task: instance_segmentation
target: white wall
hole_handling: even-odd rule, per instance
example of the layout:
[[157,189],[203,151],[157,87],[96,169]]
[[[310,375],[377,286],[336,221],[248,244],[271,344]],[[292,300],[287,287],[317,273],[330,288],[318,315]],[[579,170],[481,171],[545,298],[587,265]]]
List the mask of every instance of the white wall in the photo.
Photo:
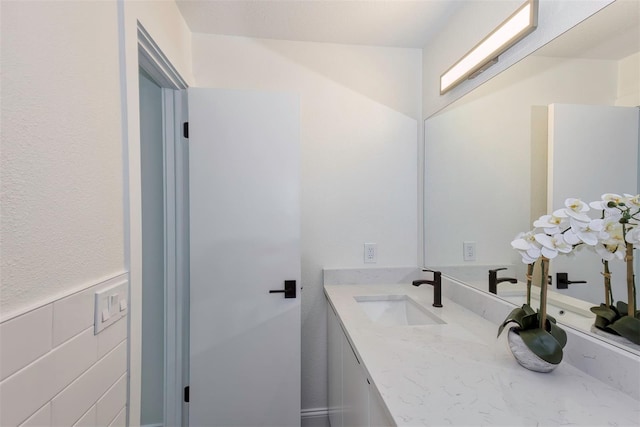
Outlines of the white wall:
[[4,319],[92,285],[125,270],[123,232],[122,160],[116,3],[111,1],[97,2],[2,2],[2,130],[0,168],[2,219],[0,234],[2,245],[0,261],[0,310]]
[[417,141],[420,110],[421,50],[293,42],[193,34],[194,76],[199,87],[246,88],[295,92],[301,97],[302,196],[302,341],[302,409],[326,408],[326,312],[322,284],[322,267],[363,265],[363,242],[378,243],[378,265],[392,266],[415,265],[417,261]]
[[570,1],[566,0],[539,0],[538,26],[536,30],[499,57],[499,62],[474,79],[466,81],[443,96],[439,94],[439,77],[453,64],[470,50],[496,27],[507,18],[522,4],[524,0],[507,0],[501,1],[480,0],[467,2],[451,19],[444,29],[423,48],[423,117],[426,118],[482,84],[556,37],[615,0]]
[[[509,244],[517,232],[531,230],[531,221],[547,211],[545,206],[532,206],[532,179],[543,178],[539,185],[543,185],[546,174],[546,138],[536,138],[539,133],[546,135],[546,127],[540,133],[534,128],[540,116],[546,117],[546,106],[552,103],[575,103],[613,105],[616,99],[617,82],[617,61],[607,61],[529,57],[425,122],[426,160],[425,220],[427,265],[453,265],[472,264],[462,259],[462,241],[467,240],[477,241],[477,264],[505,264],[521,262]],[[545,198],[539,196],[537,204],[544,204]]]
[[623,59],[618,64],[618,88],[616,104],[618,106],[640,106],[640,78],[637,77],[640,76],[640,51]]

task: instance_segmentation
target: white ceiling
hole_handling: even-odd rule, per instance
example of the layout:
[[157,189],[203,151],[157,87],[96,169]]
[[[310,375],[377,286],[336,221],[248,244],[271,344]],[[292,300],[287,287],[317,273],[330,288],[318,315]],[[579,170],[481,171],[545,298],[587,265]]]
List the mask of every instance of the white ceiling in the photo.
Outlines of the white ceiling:
[[[450,17],[468,2],[477,0],[175,0],[191,32],[286,40],[397,47],[422,48],[448,21]],[[620,59],[640,50],[640,0],[617,0],[597,14],[538,51],[535,55],[608,59]]]
[[397,47],[422,48],[432,36],[442,28],[453,14],[469,0],[420,0],[416,1],[398,0],[227,0],[177,0],[178,7],[192,32],[288,40]]

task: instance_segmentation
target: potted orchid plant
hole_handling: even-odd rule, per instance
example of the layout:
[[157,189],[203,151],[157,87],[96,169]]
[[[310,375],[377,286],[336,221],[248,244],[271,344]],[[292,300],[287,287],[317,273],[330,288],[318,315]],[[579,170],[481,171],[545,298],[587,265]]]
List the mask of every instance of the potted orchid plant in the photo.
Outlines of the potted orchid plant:
[[[620,336],[640,346],[640,313],[637,309],[633,259],[633,249],[640,241],[640,195],[633,196],[628,194],[621,195],[608,193],[602,196],[600,201],[590,202],[591,207],[602,212],[603,227],[599,234],[595,250],[601,257],[604,266],[603,270],[605,295],[605,302],[596,307],[592,307],[591,311],[597,316],[593,328],[594,332],[601,330],[609,334]],[[611,288],[611,274],[609,268],[609,262],[618,259],[626,262],[627,303],[620,301],[614,302],[613,294]]]
[[[566,333],[556,324],[556,320],[547,314],[547,279],[550,260],[561,254],[569,254],[579,245],[595,246],[598,242],[598,236],[604,227],[604,219],[593,220],[585,213],[590,209],[587,204],[578,199],[570,198],[565,201],[565,207],[541,217],[533,223],[535,228],[529,232],[521,233],[510,244],[520,253],[523,262],[528,265],[527,282],[527,302],[510,313],[499,328],[498,337],[508,324],[514,323],[518,326],[511,327],[509,331],[509,344],[512,352],[520,364],[529,369],[541,372],[550,372],[561,362],[567,339]],[[539,306],[535,311],[531,305],[531,292],[534,267],[537,262],[542,270],[541,276]]]

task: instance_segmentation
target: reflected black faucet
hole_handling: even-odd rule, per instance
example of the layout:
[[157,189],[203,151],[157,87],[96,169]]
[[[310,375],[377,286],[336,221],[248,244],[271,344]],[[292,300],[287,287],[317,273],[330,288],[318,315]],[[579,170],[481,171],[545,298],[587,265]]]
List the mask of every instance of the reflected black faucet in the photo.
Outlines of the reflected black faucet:
[[505,277],[498,279],[497,276],[497,272],[501,270],[505,270],[508,268],[500,268],[496,269],[489,270],[489,292],[494,293],[492,294],[497,294],[497,287],[498,283],[507,281],[513,284],[517,283],[517,278],[511,278]]
[[433,285],[434,289],[433,306],[436,307],[443,307],[441,301],[441,271],[436,271],[425,269],[421,271],[433,273],[433,279],[431,280],[422,279],[418,280],[415,280],[412,282],[413,286],[419,286],[425,284]]

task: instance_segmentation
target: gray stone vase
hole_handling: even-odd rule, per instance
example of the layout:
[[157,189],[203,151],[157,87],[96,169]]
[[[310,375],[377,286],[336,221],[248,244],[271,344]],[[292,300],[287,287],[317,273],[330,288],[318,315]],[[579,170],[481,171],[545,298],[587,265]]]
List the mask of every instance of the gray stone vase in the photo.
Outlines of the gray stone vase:
[[513,355],[520,365],[528,369],[533,371],[546,373],[555,369],[559,365],[548,363],[539,357],[529,349],[517,332],[518,327],[510,327],[508,334],[508,344]]

